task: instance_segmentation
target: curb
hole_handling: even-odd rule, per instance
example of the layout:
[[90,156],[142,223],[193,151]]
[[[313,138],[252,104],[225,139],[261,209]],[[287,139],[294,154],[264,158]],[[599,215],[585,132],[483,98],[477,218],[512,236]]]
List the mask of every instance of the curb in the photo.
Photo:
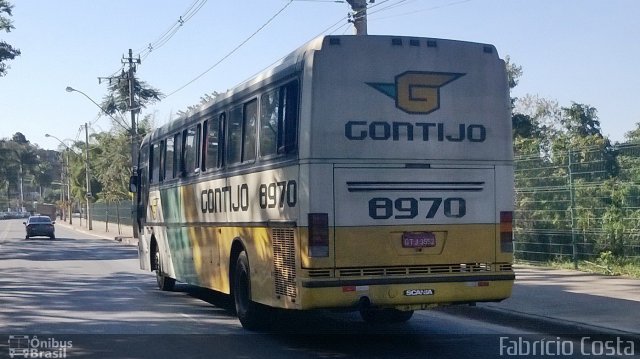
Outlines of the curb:
[[114,240],[123,244],[131,246],[137,246],[138,244],[138,239],[133,237],[119,235],[114,238]]
[[637,341],[640,340],[640,333],[629,332],[613,328],[599,326],[594,324],[572,321],[550,317],[534,315],[529,313],[500,308],[493,307],[480,304],[479,306],[460,306],[442,307],[439,311],[456,316],[489,322],[496,324],[503,324],[507,323],[514,324],[521,328],[548,333],[566,335],[571,337],[582,336],[608,336],[613,335],[629,340]]
[[56,225],[59,225],[71,230],[107,240],[113,240],[129,246],[138,246],[138,240],[135,238],[118,234],[110,235],[106,233],[102,232],[96,232],[69,224],[65,222],[57,222]]

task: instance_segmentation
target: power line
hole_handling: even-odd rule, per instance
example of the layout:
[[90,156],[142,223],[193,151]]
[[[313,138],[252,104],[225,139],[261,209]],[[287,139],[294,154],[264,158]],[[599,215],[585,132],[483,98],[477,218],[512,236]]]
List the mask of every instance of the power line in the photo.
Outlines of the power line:
[[[409,12],[398,14],[392,15],[385,17],[372,19],[375,20],[384,20],[392,18],[410,15],[423,12],[431,11],[444,8],[462,4],[473,1],[471,0],[461,0],[459,1],[455,1],[442,5],[434,6],[427,8],[419,9]],[[384,9],[379,10],[389,10],[394,8],[398,6],[403,6],[408,4],[395,4],[388,7]],[[380,11],[376,11],[375,13]]]
[[248,37],[228,53],[206,70],[188,82],[177,89],[168,94],[165,98],[169,97],[185,88],[202,77],[232,55],[262,30],[270,23],[291,4],[295,0],[289,0],[285,6],[284,6]]
[[[385,11],[390,10],[397,7],[405,5],[407,5],[405,3],[409,0],[400,0],[399,2],[392,4],[389,5],[383,8],[378,9],[369,13],[369,15],[373,15],[373,14]],[[382,3],[378,4],[381,5]],[[373,8],[373,7],[374,6],[370,7]]]
[[[146,59],[153,51],[158,49],[165,45],[178,31],[185,23],[195,16],[208,0],[195,0],[185,12],[161,35],[154,41],[142,47],[135,51],[138,58]],[[99,77],[99,80],[117,78],[124,68],[124,63],[119,69],[115,71],[109,76],[103,77]]]
[[184,14],[177,19],[175,23],[168,29],[157,39],[154,42],[150,43],[143,48],[137,51],[137,56],[145,58],[149,56],[151,52],[160,48],[166,44],[179,30],[182,26],[197,14],[202,7],[206,4],[207,0],[196,0],[184,13]]

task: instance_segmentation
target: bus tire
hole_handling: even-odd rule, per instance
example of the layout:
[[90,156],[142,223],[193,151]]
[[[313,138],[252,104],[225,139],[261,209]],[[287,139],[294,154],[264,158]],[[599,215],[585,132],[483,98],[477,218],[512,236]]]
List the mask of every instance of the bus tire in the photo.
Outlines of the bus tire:
[[156,244],[155,249],[156,273],[156,278],[157,284],[159,289],[163,291],[172,291],[175,286],[175,279],[170,277],[166,276],[163,271],[162,261],[160,257],[160,254],[158,246]]
[[236,261],[235,272],[233,280],[233,288],[235,308],[237,316],[244,328],[250,330],[256,330],[264,328],[264,319],[259,305],[251,300],[251,282],[249,262],[246,251],[240,252]]
[[414,311],[403,311],[391,308],[378,309],[372,308],[365,308],[360,310],[361,317],[365,322],[373,324],[383,324],[402,323],[406,322],[412,318]]

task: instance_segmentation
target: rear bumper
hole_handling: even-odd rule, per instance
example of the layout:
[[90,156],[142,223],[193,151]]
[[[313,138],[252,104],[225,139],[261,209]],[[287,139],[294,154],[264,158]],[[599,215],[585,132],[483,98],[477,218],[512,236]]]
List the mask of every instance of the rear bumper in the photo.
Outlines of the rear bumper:
[[511,294],[515,274],[511,273],[459,275],[423,277],[353,279],[308,279],[302,280],[298,304],[301,309],[332,308],[342,308],[357,307],[364,301],[374,307],[391,307],[404,310],[425,309],[431,307],[460,303],[499,301],[508,298]]
[[403,278],[385,278],[363,279],[352,279],[310,280],[302,282],[302,287],[307,288],[325,288],[351,286],[374,285],[412,284],[452,283],[463,282],[503,281],[513,281],[516,275],[512,273],[511,274],[489,275],[458,276],[436,277],[427,278],[423,277]]
[[55,234],[55,232],[53,231],[45,231],[39,230],[37,231],[28,231],[27,234],[29,236],[51,236]]

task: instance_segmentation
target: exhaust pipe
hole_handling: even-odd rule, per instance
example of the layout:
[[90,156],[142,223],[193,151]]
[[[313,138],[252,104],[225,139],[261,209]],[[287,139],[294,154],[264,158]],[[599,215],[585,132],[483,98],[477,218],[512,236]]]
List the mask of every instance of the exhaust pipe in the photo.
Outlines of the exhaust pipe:
[[371,308],[371,302],[368,296],[363,296],[359,299],[358,306],[358,307],[360,310],[367,309]]

